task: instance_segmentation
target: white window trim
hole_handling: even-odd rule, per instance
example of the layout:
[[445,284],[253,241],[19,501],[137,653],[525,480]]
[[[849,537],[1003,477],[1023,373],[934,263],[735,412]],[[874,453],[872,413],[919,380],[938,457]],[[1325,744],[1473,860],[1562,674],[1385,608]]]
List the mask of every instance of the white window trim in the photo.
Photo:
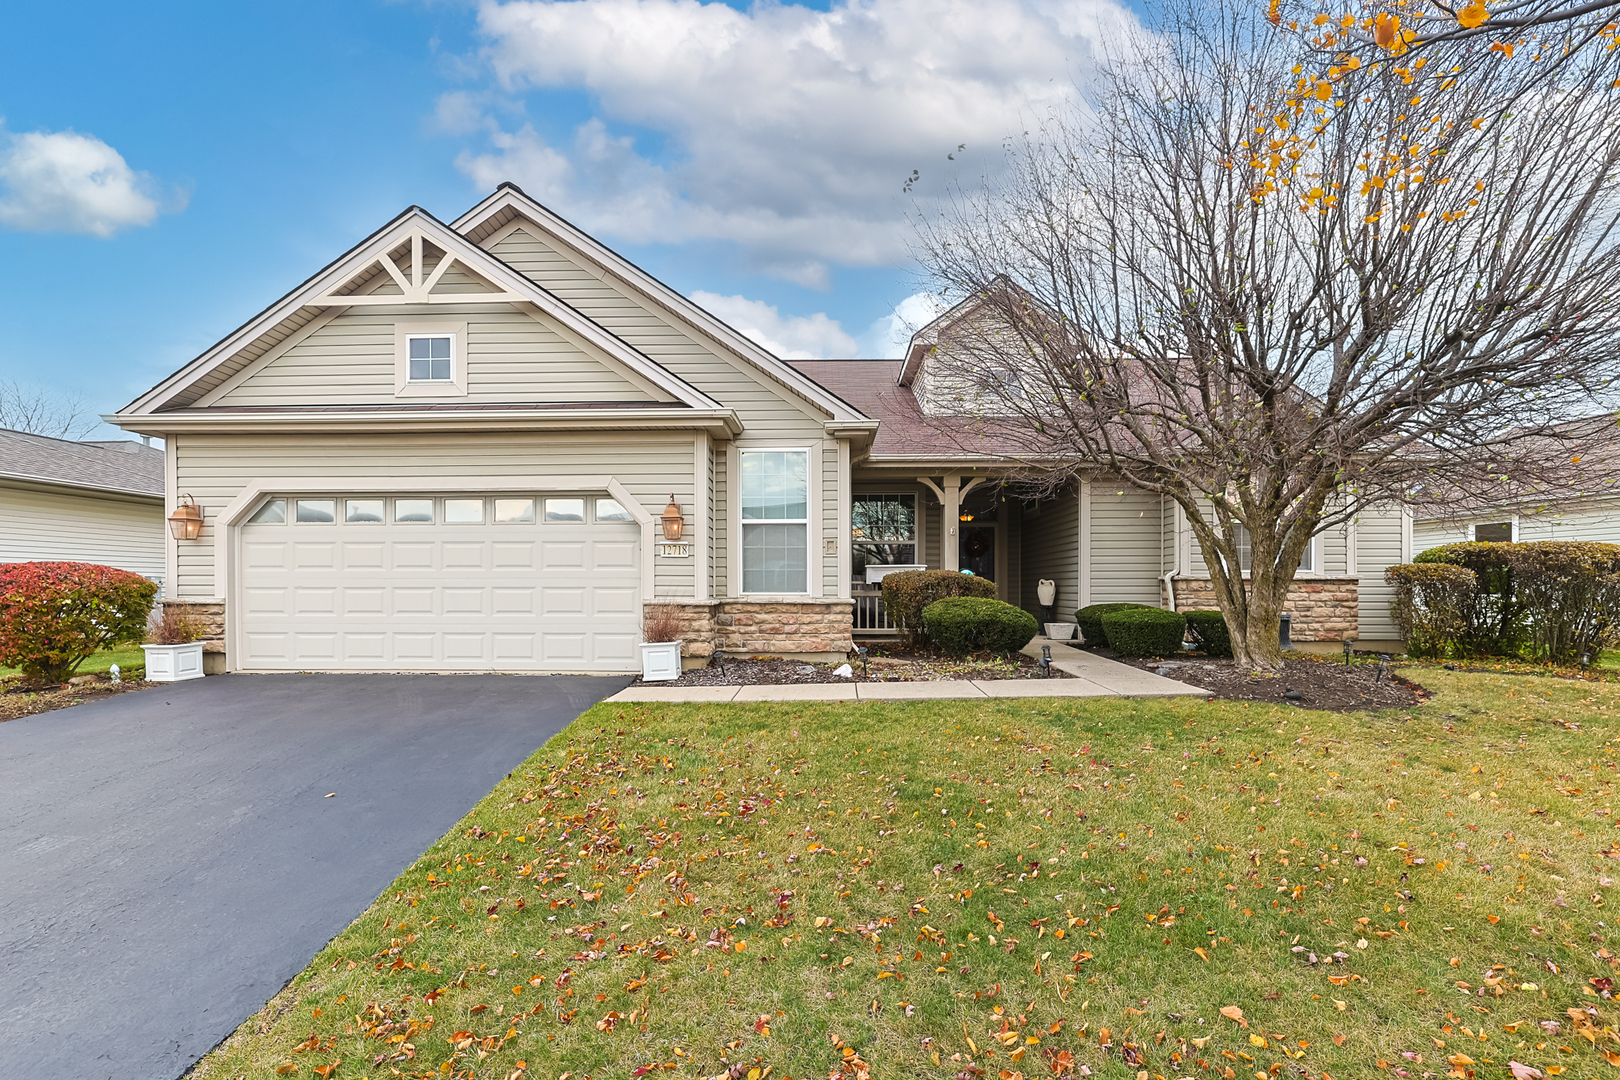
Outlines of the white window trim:
[[[731,565],[735,567],[736,595],[744,597],[790,596],[795,598],[820,595],[820,557],[817,552],[817,524],[820,520],[819,479],[819,443],[795,445],[734,445],[728,456],[728,465],[735,462],[735,483],[728,493],[731,504],[729,515],[733,536]],[[762,593],[745,591],[744,584],[746,577],[744,562],[745,548],[743,533],[745,524],[799,524],[799,519],[762,519],[745,521],[742,516],[743,493],[742,458],[746,453],[800,453],[806,456],[806,517],[803,522],[806,528],[806,586],[803,591],[791,593]]]
[[[400,320],[395,323],[395,397],[408,398],[438,398],[463,397],[468,395],[465,358],[467,329],[466,321]],[[409,377],[409,340],[418,337],[445,337],[451,338],[451,374],[448,380],[412,381]]]
[[[1323,543],[1324,534],[1319,532],[1313,535],[1310,539],[1308,549],[1311,559],[1311,569],[1297,569],[1294,576],[1295,580],[1302,578],[1311,579],[1324,578],[1330,576],[1323,572],[1323,561],[1325,554]],[[1246,579],[1251,576],[1251,571],[1246,569],[1241,571],[1241,576]]]

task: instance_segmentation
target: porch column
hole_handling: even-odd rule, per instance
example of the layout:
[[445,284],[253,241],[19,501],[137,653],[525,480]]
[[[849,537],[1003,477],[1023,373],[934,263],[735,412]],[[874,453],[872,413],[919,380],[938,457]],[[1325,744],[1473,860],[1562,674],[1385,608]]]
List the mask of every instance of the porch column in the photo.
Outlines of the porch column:
[[943,478],[944,484],[943,488],[928,477],[918,477],[918,482],[928,487],[940,501],[942,506],[940,547],[941,569],[955,571],[960,569],[959,559],[958,530],[962,490],[960,474],[950,474]]

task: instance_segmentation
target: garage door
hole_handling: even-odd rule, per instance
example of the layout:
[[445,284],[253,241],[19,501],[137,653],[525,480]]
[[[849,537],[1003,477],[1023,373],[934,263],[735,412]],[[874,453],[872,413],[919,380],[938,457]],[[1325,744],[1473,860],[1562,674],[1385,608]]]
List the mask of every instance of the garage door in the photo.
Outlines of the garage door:
[[639,527],[617,500],[587,493],[563,496],[280,496],[268,499],[240,529],[241,663],[244,670],[637,671],[640,615]]

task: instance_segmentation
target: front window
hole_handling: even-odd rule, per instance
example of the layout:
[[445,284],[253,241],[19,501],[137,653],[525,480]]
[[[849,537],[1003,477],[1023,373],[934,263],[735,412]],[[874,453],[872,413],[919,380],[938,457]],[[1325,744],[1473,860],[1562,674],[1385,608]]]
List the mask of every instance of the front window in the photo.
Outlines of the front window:
[[744,593],[798,594],[808,592],[808,451],[743,451],[741,455],[742,576]]
[[[1252,559],[1250,534],[1243,525],[1233,525],[1234,535],[1238,550],[1240,570],[1246,574],[1250,572]],[[1315,538],[1307,545],[1299,563],[1298,572],[1314,573]]]
[[866,565],[913,565],[917,563],[916,546],[915,494],[856,494],[852,509],[852,538],[853,572],[858,579],[864,576]]
[[409,380],[414,382],[431,381],[451,381],[452,336],[447,335],[408,337]]
[[1474,530],[1474,541],[1479,542],[1513,542],[1513,521],[1504,522],[1484,524],[1476,524]]

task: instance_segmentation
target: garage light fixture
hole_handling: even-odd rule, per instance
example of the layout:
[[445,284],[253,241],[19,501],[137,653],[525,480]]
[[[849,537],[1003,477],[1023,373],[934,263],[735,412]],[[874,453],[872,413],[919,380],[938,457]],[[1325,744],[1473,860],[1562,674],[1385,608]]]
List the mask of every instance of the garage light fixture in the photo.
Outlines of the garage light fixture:
[[167,518],[171,534],[176,540],[196,540],[200,536],[203,525],[203,517],[200,509],[188,493],[182,503],[175,508]]
[[663,535],[666,541],[673,542],[681,539],[684,529],[684,524],[681,510],[672,493],[668,505],[661,516]]

